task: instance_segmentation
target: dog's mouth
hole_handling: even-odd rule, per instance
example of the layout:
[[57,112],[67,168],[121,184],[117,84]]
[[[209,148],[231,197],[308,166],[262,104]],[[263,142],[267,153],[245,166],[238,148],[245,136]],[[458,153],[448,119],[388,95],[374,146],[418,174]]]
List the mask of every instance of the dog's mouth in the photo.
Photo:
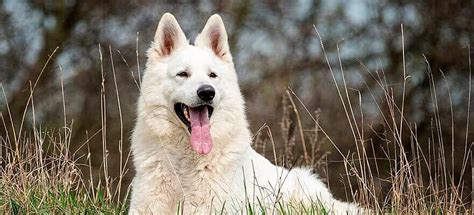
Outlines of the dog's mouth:
[[211,117],[213,112],[213,107],[209,105],[202,105],[191,107],[183,103],[176,103],[174,106],[175,111],[178,117],[186,126],[190,132],[192,131],[191,116],[191,112],[196,113],[202,114],[204,111],[204,109],[207,109],[207,113],[208,119],[209,121]]
[[212,138],[210,134],[210,118],[212,114],[214,108],[208,104],[196,106],[191,107],[183,103],[177,103],[173,106],[178,117],[187,127],[191,134],[191,140],[190,140],[192,148],[199,154],[207,154],[211,151],[212,147]]

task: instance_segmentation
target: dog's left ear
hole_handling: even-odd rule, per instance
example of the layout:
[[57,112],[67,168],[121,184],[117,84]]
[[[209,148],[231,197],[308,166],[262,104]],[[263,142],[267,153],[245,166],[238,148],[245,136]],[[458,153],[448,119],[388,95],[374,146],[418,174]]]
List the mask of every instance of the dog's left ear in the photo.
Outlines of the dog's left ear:
[[188,42],[185,35],[182,30],[177,21],[173,15],[169,13],[165,13],[160,20],[154,37],[154,48],[157,53],[159,57],[165,57],[169,56],[176,50],[181,47],[185,46]]
[[227,34],[222,18],[218,15],[214,13],[208,20],[204,28],[200,34],[196,37],[195,44],[198,46],[207,47],[211,49],[218,57],[228,62],[232,62],[232,58],[229,47]]

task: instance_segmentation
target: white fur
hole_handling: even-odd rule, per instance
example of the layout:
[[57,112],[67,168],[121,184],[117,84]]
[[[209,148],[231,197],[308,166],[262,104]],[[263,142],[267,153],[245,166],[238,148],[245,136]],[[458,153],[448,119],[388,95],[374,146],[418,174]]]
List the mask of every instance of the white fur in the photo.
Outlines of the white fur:
[[[274,165],[250,147],[251,137],[245,113],[244,102],[238,83],[227,41],[227,35],[221,18],[217,14],[210,17],[203,31],[196,40],[196,45],[190,45],[172,14],[165,14],[160,21],[154,42],[148,52],[148,60],[141,88],[141,95],[138,102],[138,116],[132,139],[133,160],[136,172],[132,187],[130,214],[176,214],[178,207],[186,214],[200,214],[224,211],[228,213],[245,212],[246,205],[250,204],[259,211],[262,206],[271,212],[274,204],[279,201],[305,205],[320,201],[324,207],[338,214],[347,212],[355,213],[360,209],[355,205],[335,200],[324,184],[307,169],[297,168],[290,170]],[[208,155],[198,155],[191,147],[189,141],[190,135],[188,130],[177,117],[173,108],[174,103],[179,102],[192,104],[198,101],[196,90],[201,84],[211,84],[216,90],[214,101],[214,112],[210,120],[214,146]],[[187,78],[179,77],[175,75],[186,69],[191,75]],[[208,76],[210,70],[219,76],[213,79]]]

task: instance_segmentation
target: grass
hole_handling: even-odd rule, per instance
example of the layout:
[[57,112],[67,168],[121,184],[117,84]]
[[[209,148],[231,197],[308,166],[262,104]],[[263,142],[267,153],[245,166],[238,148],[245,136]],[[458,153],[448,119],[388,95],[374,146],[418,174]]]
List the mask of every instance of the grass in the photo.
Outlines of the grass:
[[[119,214],[127,211],[127,203],[122,200],[127,198],[130,189],[122,190],[122,180],[127,171],[126,166],[128,162],[129,154],[123,153],[123,136],[117,145],[121,153],[119,174],[119,178],[110,178],[107,163],[107,151],[105,111],[105,91],[103,84],[101,91],[102,96],[101,101],[102,108],[101,112],[102,128],[91,136],[74,151],[70,150],[73,125],[67,123],[65,98],[64,94],[63,81],[61,81],[64,126],[49,130],[36,124],[36,117],[33,95],[36,84],[30,88],[30,96],[27,102],[27,108],[21,118],[20,125],[15,125],[8,104],[6,108],[7,114],[1,113],[1,121],[3,125],[5,136],[0,139],[0,213],[20,214],[41,213],[77,214],[79,213],[94,214],[98,213]],[[93,170],[89,142],[90,138],[99,134],[102,134],[103,161],[99,172]],[[27,111],[31,111],[31,129],[25,129],[25,123],[27,115]],[[78,155],[79,150],[87,146],[87,154]],[[102,179],[95,182],[93,173]],[[118,91],[114,72],[114,78],[117,95]],[[50,57],[47,62],[55,55],[56,49]],[[104,82],[104,72],[102,67],[102,77]],[[102,52],[100,52],[100,59],[102,64]],[[1,85],[6,102],[6,95]],[[85,163],[78,160],[85,159]],[[40,76],[46,67],[44,66]],[[87,171],[90,175],[84,175]]]
[[[378,212],[400,214],[423,213],[429,214],[440,213],[469,213],[473,211],[466,203],[465,188],[462,180],[456,180],[446,157],[449,152],[454,159],[454,152],[446,151],[442,127],[451,125],[442,124],[439,116],[436,84],[432,79],[430,86],[434,113],[431,139],[427,141],[418,138],[416,125],[405,118],[404,99],[408,76],[405,66],[402,76],[403,84],[401,101],[394,96],[394,88],[387,84],[383,73],[366,70],[377,83],[377,89],[369,88],[369,92],[377,90],[383,92],[380,97],[373,93],[369,95],[373,100],[384,121],[383,146],[385,156],[376,158],[380,162],[374,162],[373,152],[367,150],[367,145],[373,143],[371,138],[364,136],[366,128],[364,118],[356,114],[364,112],[360,104],[354,103],[354,99],[349,92],[340,58],[339,57],[340,74],[336,74],[324,50],[324,46],[321,42],[325,58],[350,127],[356,151],[348,154],[342,152],[320,124],[318,116],[325,113],[310,111],[293,90],[288,89],[283,111],[280,132],[284,137],[285,157],[281,160],[275,150],[275,142],[270,129],[266,125],[257,132],[253,146],[264,153],[270,146],[275,162],[280,165],[291,166],[299,156],[292,153],[295,146],[302,149],[302,164],[313,167],[324,166],[324,154],[319,147],[322,141],[329,142],[338,152],[343,159],[347,181],[351,181],[347,187],[350,196],[362,205]],[[80,155],[70,149],[73,124],[67,124],[63,92],[64,124],[61,128],[47,130],[36,124],[33,98],[34,86],[30,90],[30,98],[27,105],[32,117],[30,129],[24,127],[27,109],[22,117],[21,125],[14,125],[8,106],[6,113],[1,113],[1,120],[6,136],[1,138],[0,149],[0,213],[19,214],[32,213],[89,214],[103,213],[118,214],[127,212],[127,198],[130,190],[122,187],[122,180],[127,171],[126,165],[130,155],[123,152],[123,127],[120,122],[121,135],[118,145],[120,153],[120,173],[118,178],[111,178],[107,164],[106,115],[106,92],[102,84],[101,93],[101,130],[92,135],[102,135],[103,161],[100,172],[94,172],[104,180],[94,181],[90,154]],[[301,213],[316,214],[326,214],[331,213],[316,202],[310,205],[291,203],[277,202],[273,208],[265,208],[261,206],[249,204],[239,211],[249,214],[297,214]],[[462,160],[462,173],[466,175],[472,153],[468,140],[469,112],[465,121],[466,133],[465,152],[456,158]],[[120,111],[120,98],[115,77],[115,70],[112,63],[112,69],[117,97]],[[387,190],[380,190],[380,183],[390,184]],[[424,143],[433,146],[428,151],[421,148]],[[312,122],[310,128],[305,128],[304,120]],[[89,148],[88,141],[76,145]],[[429,78],[433,79],[432,73],[427,63]],[[294,121],[295,132],[288,132]],[[342,76],[342,84],[337,81],[336,75]],[[99,48],[101,65],[103,65],[101,48]],[[104,81],[104,68],[101,67],[102,80]],[[89,175],[84,174],[83,168],[88,169]],[[472,92],[469,88],[469,101]],[[78,162],[85,158],[86,162]]]
[[30,138],[24,138],[20,144],[5,146],[6,152],[2,157],[3,165],[0,166],[0,213],[20,214],[39,213],[46,214],[51,213],[58,214],[76,214],[80,213],[95,214],[98,212],[115,214],[126,211],[126,206],[107,194],[107,188],[100,184],[94,187],[87,183],[79,168],[79,163],[73,159],[66,147],[69,143],[62,141],[67,141],[69,132],[48,131],[34,132]]

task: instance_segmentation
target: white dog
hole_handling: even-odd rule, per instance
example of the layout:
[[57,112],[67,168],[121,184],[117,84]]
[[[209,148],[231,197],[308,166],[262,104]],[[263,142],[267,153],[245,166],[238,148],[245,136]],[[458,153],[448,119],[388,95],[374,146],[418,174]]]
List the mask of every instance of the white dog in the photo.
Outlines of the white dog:
[[296,168],[291,170],[276,166],[251,148],[251,137],[245,113],[244,102],[238,83],[223,21],[218,15],[211,16],[202,31],[195,40],[195,45],[190,45],[174,16],[166,12],[160,20],[152,45],[148,52],[148,60],[141,88],[141,95],[138,102],[138,116],[132,139],[133,158],[136,174],[132,186],[130,214],[175,214],[180,211],[186,214],[221,213],[247,213],[250,207],[257,211],[272,211],[279,202],[297,206],[317,204],[334,213],[356,213],[361,209],[355,205],[341,202],[335,199],[323,183],[307,169]]

